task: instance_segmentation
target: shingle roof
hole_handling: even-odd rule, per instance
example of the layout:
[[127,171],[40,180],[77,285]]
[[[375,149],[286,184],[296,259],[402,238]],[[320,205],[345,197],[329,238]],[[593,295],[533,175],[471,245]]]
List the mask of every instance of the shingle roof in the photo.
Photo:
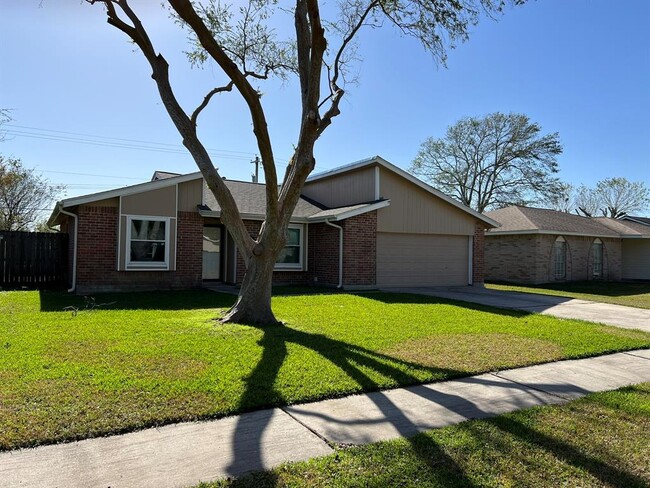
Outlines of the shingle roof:
[[551,233],[606,237],[620,237],[624,236],[635,237],[650,235],[650,232],[644,232],[642,225],[629,222],[623,222],[605,217],[595,218],[585,217],[553,210],[516,206],[511,206],[486,213],[487,216],[501,223],[501,227],[489,230],[487,234],[520,233]]
[[621,218],[621,220],[628,221],[637,222],[637,223],[645,225],[650,226],[650,217],[629,216],[624,216],[626,217]]
[[[264,184],[229,180],[224,181],[238,205],[240,213],[251,215],[257,215],[264,216],[266,209],[266,193]],[[321,211],[323,209],[315,205],[300,197],[293,215],[294,218],[306,218]],[[203,191],[203,203],[211,211],[216,212],[220,212],[220,207],[215,197],[204,182]]]

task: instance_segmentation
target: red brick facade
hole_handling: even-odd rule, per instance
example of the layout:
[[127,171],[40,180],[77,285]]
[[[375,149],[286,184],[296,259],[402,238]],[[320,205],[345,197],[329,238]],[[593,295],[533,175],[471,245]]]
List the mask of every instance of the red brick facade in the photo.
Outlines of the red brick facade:
[[78,210],[78,234],[76,287],[78,293],[86,293],[106,291],[144,290],[151,289],[176,289],[198,287],[202,284],[202,235],[203,219],[195,212],[179,212],[177,223],[177,240],[176,259],[177,265],[175,271],[117,271],[118,229],[118,208],[111,207],[80,206]]
[[485,231],[483,222],[477,221],[475,224],[475,228],[473,238],[472,274],[472,284],[475,286],[483,286],[485,277],[485,264],[484,249]]
[[344,237],[344,254],[343,258],[344,264],[343,280],[344,286],[367,286],[376,284],[376,274],[377,212],[373,211],[347,219],[342,222]]
[[[339,284],[339,230],[324,223],[307,225],[307,259],[302,270],[282,270],[274,272],[274,284],[284,284],[334,286]],[[376,236],[377,212],[373,211],[334,224],[343,227],[343,259],[344,265],[343,286],[372,286],[376,284]],[[243,257],[238,252],[236,282],[241,284],[245,271],[245,267]],[[257,237],[261,223],[257,221],[245,221],[246,227],[252,237]]]

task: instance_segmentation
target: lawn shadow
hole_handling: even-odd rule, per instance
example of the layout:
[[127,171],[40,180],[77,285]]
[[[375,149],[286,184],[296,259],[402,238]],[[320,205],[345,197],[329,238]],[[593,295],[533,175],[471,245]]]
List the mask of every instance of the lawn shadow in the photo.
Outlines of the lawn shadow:
[[185,310],[227,308],[232,306],[235,302],[237,296],[200,289],[191,290],[138,292],[102,293],[84,295],[77,295],[61,292],[39,291],[41,312],[82,311],[99,310]]
[[[426,463],[432,467],[442,462],[446,470],[440,476],[449,476],[452,472],[457,486],[473,486],[472,482],[464,476],[462,468],[452,459],[432,440],[412,437],[420,431],[383,392],[377,390],[381,387],[363,369],[372,369],[402,385],[414,385],[422,382],[415,376],[403,370],[397,366],[443,373],[448,377],[462,377],[466,372],[424,366],[399,359],[319,334],[313,334],[281,326],[261,328],[263,335],[258,343],[264,348],[261,359],[245,381],[246,387],[237,410],[251,409],[258,405],[260,397],[268,399],[268,403],[280,405],[287,404],[273,385],[287,354],[287,343],[295,344],[312,350],[328,360],[341,369],[365,391],[375,391],[369,396],[377,407],[394,426],[402,436],[409,438],[415,453]],[[234,458],[228,468],[229,475],[240,476],[245,473],[265,469],[262,451],[265,432],[272,420],[271,410],[256,412],[257,418],[256,429],[251,429],[249,416],[243,415],[238,418],[232,444]],[[251,486],[251,479],[263,486],[274,486],[275,479],[273,473],[256,473],[242,480],[240,485],[236,482],[233,486]],[[464,401],[460,398],[453,397],[456,403]]]
[[610,486],[624,488],[647,487],[647,481],[636,475],[623,470],[591,455],[587,454],[578,448],[562,440],[550,436],[530,427],[510,416],[503,416],[492,419],[490,422],[500,430],[529,444],[537,447],[551,454],[556,458],[590,474],[605,486]]
[[475,311],[484,312],[518,318],[528,316],[535,312],[502,308],[465,301],[444,298],[428,295],[404,292],[368,291],[370,292],[358,292],[350,294],[363,298],[378,301],[384,304],[437,304],[457,306]]

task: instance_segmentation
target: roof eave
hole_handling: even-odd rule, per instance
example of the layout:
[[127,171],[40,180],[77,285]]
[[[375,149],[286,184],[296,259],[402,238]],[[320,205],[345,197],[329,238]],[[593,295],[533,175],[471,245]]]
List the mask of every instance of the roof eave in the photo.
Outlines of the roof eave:
[[340,221],[387,207],[390,205],[390,199],[386,199],[378,202],[372,203],[362,207],[344,212],[335,215],[319,217],[308,217],[308,223],[321,223],[327,221]]

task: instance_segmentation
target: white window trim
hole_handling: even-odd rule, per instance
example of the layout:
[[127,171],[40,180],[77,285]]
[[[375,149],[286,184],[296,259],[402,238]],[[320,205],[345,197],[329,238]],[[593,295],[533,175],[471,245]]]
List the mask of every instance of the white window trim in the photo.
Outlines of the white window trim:
[[299,256],[299,263],[276,263],[274,270],[281,271],[303,271],[304,269],[305,238],[305,226],[300,224],[289,224],[288,229],[299,229],[300,233]]
[[[166,271],[170,269],[170,258],[169,254],[170,248],[170,239],[171,217],[153,216],[129,215],[125,215],[126,219],[125,266],[125,270],[130,271]],[[131,220],[139,220],[158,221],[165,222],[165,259],[163,263],[158,263],[131,261],[130,243],[131,243]]]

